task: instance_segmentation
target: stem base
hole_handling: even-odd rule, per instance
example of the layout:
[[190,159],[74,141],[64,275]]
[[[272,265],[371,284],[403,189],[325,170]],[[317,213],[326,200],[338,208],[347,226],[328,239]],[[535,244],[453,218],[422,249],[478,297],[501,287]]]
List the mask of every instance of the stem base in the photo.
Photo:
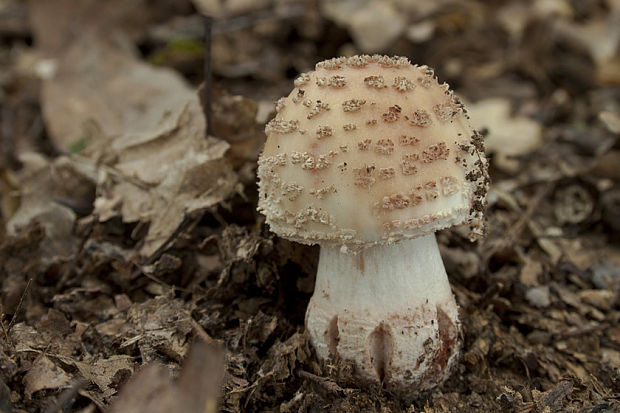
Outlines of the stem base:
[[396,245],[372,247],[356,255],[340,253],[338,249],[322,248],[315,290],[306,314],[306,327],[320,359],[340,358],[354,362],[357,376],[367,381],[384,384],[390,390],[413,394],[432,388],[446,379],[459,351],[459,327],[457,306],[451,291],[435,239],[432,235],[402,242]]

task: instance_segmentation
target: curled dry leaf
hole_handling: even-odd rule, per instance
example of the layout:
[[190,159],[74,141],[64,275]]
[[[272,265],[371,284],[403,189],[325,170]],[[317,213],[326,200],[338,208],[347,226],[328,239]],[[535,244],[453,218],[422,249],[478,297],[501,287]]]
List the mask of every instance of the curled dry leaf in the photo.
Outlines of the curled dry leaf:
[[487,151],[496,155],[494,159],[495,166],[507,171],[514,171],[518,164],[515,160],[510,160],[511,156],[523,155],[532,152],[542,144],[541,127],[535,120],[522,116],[511,116],[510,100],[500,98],[490,98],[468,105],[468,110],[474,128],[480,130],[486,128],[490,132],[485,141]]
[[191,330],[191,316],[182,301],[166,296],[159,296],[141,303],[134,303],[127,313],[127,323],[132,327],[123,333],[127,339],[121,346],[127,346],[137,342],[144,359],[149,360],[154,359],[157,350],[164,352],[175,359],[180,360],[186,355],[189,346],[187,337]]
[[369,1],[349,0],[335,2],[324,2],[323,10],[326,17],[347,28],[360,51],[370,53],[386,50],[406,29],[406,21],[391,1]]
[[617,53],[618,47],[620,44],[620,10],[615,10],[608,14],[607,19],[593,19],[585,22],[577,23],[567,19],[557,21],[555,25],[558,32],[564,36],[582,44],[586,47],[593,59],[600,65],[602,65],[614,57]]
[[521,269],[519,277],[519,281],[524,285],[530,287],[536,287],[539,283],[539,278],[543,273],[543,269],[542,265],[540,261],[535,259],[527,258],[524,263]]
[[226,142],[214,138],[204,139],[204,120],[197,99],[181,107],[164,118],[158,128],[142,134],[120,137],[101,149],[98,158],[103,159],[114,159],[108,165],[101,168],[98,184],[100,190],[95,205],[95,213],[104,218],[114,215],[117,210],[126,222],[150,222],[149,229],[140,252],[147,257],[163,245],[174,232],[187,214],[202,210],[221,202],[233,191],[237,179],[224,155],[229,146]]
[[565,380],[560,382],[552,388],[544,392],[536,390],[532,390],[532,394],[537,410],[541,412],[556,412],[561,410],[562,406],[562,400],[573,392],[573,382]]
[[120,214],[125,222],[151,222],[140,253],[148,256],[158,249],[176,229],[186,215],[217,204],[230,194],[237,179],[224,155],[230,145],[215,138],[205,139],[206,125],[197,95],[179,75],[167,69],[155,67],[141,61],[123,49],[97,37],[85,36],[76,40],[60,54],[56,75],[43,83],[42,105],[50,136],[59,147],[80,153],[100,165],[95,213],[103,219]]
[[69,44],[55,60],[56,68],[55,74],[42,83],[41,102],[45,123],[51,139],[59,148],[73,152],[78,152],[93,141],[105,140],[115,136],[142,134],[157,130],[157,126],[171,110],[182,108],[192,99],[193,92],[179,75],[166,69],[157,68],[141,61],[126,51],[101,39],[85,36]]
[[95,166],[90,163],[62,156],[51,161],[38,154],[32,153],[26,153],[21,156],[21,160],[24,166],[19,176],[21,199],[19,207],[7,223],[8,234],[16,234],[20,229],[25,227],[33,220],[38,221],[45,230],[46,241],[41,244],[44,255],[51,260],[70,256],[76,251],[77,245],[73,232],[74,222],[79,212],[88,212],[92,207],[92,202],[94,195],[94,182],[96,178]]
[[606,311],[610,311],[613,307],[614,302],[615,298],[615,294],[610,290],[601,290],[589,289],[587,290],[580,291],[578,295],[581,300],[586,303],[594,306],[601,310]]

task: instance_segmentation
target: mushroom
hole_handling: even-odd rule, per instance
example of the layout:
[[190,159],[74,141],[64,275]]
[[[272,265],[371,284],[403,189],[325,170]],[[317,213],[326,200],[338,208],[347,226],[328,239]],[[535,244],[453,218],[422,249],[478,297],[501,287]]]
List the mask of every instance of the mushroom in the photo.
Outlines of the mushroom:
[[407,58],[363,55],[318,62],[315,71],[298,76],[292,93],[276,103],[277,116],[266,125],[267,141],[258,162],[259,208],[273,232],[282,237],[306,244],[319,244],[321,248],[315,290],[306,313],[306,328],[319,358],[325,360],[338,358],[352,362],[357,376],[363,381],[381,384],[394,391],[410,395],[432,388],[446,379],[460,349],[458,312],[433,232],[460,223],[470,223],[472,239],[482,234],[482,218],[488,184],[487,163],[483,152],[481,136],[471,128],[464,107],[445,84],[440,85],[429,67],[410,64]]

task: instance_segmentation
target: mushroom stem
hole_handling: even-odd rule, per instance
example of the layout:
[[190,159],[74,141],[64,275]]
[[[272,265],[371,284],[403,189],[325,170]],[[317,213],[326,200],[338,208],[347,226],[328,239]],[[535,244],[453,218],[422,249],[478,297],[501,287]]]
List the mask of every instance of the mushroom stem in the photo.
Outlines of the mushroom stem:
[[339,358],[354,362],[359,376],[372,382],[384,384],[388,388],[398,392],[414,393],[431,388],[444,381],[459,352],[458,332],[459,328],[457,307],[447,277],[434,234],[402,241],[394,245],[370,247],[356,254],[341,253],[338,248],[321,248],[320,258],[314,294],[310,302],[306,317],[306,327],[320,359]]

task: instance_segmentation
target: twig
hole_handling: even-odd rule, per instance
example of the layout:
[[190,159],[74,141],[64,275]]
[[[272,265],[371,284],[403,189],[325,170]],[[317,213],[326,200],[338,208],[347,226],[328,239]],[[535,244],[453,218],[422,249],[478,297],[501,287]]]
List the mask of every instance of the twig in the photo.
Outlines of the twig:
[[216,344],[218,342],[210,336],[200,325],[197,321],[192,318],[191,321],[192,326],[197,336],[201,338],[204,342],[210,345],[212,344]]
[[[167,249],[171,247],[180,234],[184,231],[194,222],[202,217],[202,212],[199,211],[191,213],[185,213],[184,217],[182,221],[175,230],[157,250],[152,253],[132,274],[131,280],[141,275],[145,276],[153,281],[168,287],[174,288],[180,291],[188,292],[187,290],[179,287],[170,286],[165,282],[152,274],[147,274],[142,267],[155,263],[163,254]],[[131,289],[140,288],[140,285],[134,285]]]
[[296,372],[299,377],[302,378],[307,379],[319,385],[325,389],[329,393],[333,394],[342,395],[346,393],[346,390],[341,387],[333,381],[327,378],[321,377],[311,373],[304,370],[298,369]]
[[159,259],[164,252],[169,248],[184,230],[187,229],[194,220],[202,218],[202,212],[194,212],[192,213],[185,213],[182,221],[175,230],[157,250],[152,253],[141,265],[148,265],[152,264]]
[[28,281],[23,293],[22,294],[19,301],[15,311],[7,328],[7,334],[8,334],[15,323],[17,319],[17,316],[23,304],[24,299],[28,291],[32,281],[31,277]]
[[226,227],[228,224],[218,211],[218,210],[217,206],[213,206],[206,209],[220,225]]

